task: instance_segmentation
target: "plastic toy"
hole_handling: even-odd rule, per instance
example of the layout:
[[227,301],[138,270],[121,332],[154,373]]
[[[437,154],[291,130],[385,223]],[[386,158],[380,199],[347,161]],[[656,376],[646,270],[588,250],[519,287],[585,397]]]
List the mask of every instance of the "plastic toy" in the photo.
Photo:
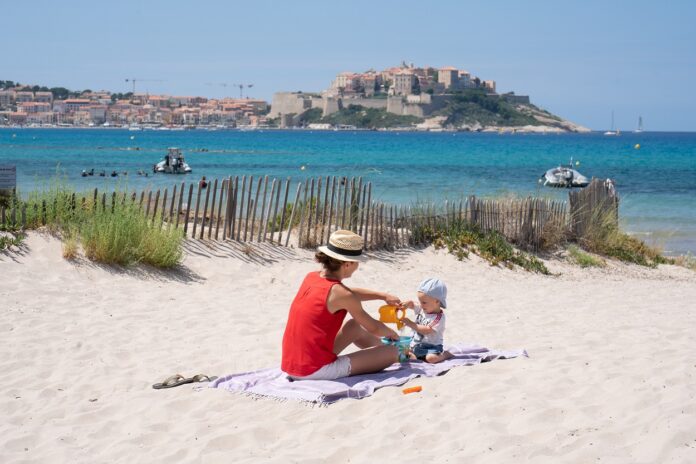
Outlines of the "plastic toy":
[[406,314],[406,309],[395,306],[389,305],[384,305],[379,308],[380,321],[384,323],[396,323],[397,329],[401,329],[404,325],[402,321]]
[[407,394],[411,393],[420,392],[422,391],[422,387],[420,386],[416,386],[412,387],[406,388],[402,390],[403,394]]
[[399,362],[404,362],[409,360],[409,352],[412,336],[400,336],[398,340],[392,340],[385,337],[381,337],[381,343],[389,345],[395,345],[399,352]]

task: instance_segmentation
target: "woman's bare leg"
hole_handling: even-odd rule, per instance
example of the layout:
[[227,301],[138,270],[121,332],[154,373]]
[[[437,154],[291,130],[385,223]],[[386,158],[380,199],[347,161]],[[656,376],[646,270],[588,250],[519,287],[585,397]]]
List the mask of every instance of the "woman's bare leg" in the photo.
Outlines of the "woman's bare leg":
[[393,345],[380,345],[355,352],[347,355],[350,359],[351,363],[351,375],[355,375],[376,372],[380,371],[397,362],[399,353],[397,347]]
[[334,353],[339,354],[352,343],[353,343],[360,348],[366,348],[380,346],[381,344],[379,338],[369,333],[353,319],[349,319],[339,331],[335,339],[334,346]]

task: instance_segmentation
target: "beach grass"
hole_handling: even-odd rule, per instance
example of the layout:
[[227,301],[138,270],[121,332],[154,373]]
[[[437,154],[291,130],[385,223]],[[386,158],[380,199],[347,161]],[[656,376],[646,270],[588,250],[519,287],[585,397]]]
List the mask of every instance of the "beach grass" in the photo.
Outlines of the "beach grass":
[[678,266],[684,267],[693,271],[696,271],[696,257],[690,253],[678,256],[672,259],[673,263]]
[[567,248],[569,260],[573,263],[578,265],[584,268],[589,267],[605,267],[606,263],[603,259],[585,252],[576,245],[571,245]]
[[584,233],[578,239],[578,243],[586,250],[593,253],[622,261],[655,268],[658,264],[671,264],[672,260],[664,256],[658,248],[649,246],[644,242],[621,231],[615,211],[611,209],[597,208],[596,212],[592,214]]
[[[59,179],[54,179],[49,185],[40,190],[29,192],[27,200],[13,199],[19,206],[26,208],[26,229],[37,229],[42,227],[61,238],[64,258],[73,260],[78,254],[81,246],[88,259],[108,264],[129,265],[139,263],[145,263],[162,268],[170,268],[179,264],[183,257],[183,232],[177,229],[164,227],[159,223],[150,221],[143,213],[138,204],[128,201],[108,203],[92,198],[79,199],[75,191]],[[125,197],[119,192],[115,192],[118,198]]]
[[13,231],[0,231],[1,232],[5,232],[4,234],[0,234],[0,251],[13,247],[20,247],[24,241],[26,237],[24,233]]
[[414,236],[428,243],[432,243],[436,249],[445,248],[459,260],[469,257],[470,252],[478,255],[487,261],[493,266],[503,266],[511,269],[518,266],[528,271],[547,275],[551,273],[542,261],[533,255],[517,249],[501,234],[496,231],[483,231],[477,226],[462,220],[455,220],[446,222],[440,222],[433,225],[417,222],[414,228]]
[[79,225],[79,236],[86,255],[90,259],[104,263],[126,265],[142,262],[158,267],[168,268],[176,265],[181,261],[183,234],[175,229],[167,229],[151,223],[135,204],[128,203],[121,205],[115,205],[113,209],[96,207]]

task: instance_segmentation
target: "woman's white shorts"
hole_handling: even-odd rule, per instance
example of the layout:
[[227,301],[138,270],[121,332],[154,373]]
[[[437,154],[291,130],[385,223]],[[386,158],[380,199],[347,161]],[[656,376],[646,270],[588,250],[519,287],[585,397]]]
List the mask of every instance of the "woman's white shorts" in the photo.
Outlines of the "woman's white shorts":
[[290,375],[290,377],[295,380],[332,380],[343,377],[349,376],[351,372],[351,365],[350,358],[346,355],[340,355],[335,361],[322,367],[313,373],[306,376],[299,377]]

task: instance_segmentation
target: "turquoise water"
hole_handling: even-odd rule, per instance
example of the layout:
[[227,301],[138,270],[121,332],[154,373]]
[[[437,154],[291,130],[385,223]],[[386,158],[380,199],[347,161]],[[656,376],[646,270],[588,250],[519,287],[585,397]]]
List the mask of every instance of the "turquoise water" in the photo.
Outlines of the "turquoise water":
[[150,172],[153,164],[160,161],[169,146],[180,146],[194,172],[187,177],[193,181],[204,175],[209,179],[240,175],[291,177],[295,180],[327,175],[358,176],[373,182],[373,197],[389,202],[406,203],[416,200],[458,199],[465,195],[494,196],[506,194],[537,195],[566,199],[567,192],[540,187],[537,180],[546,169],[568,162],[571,156],[581,164],[577,169],[587,177],[614,178],[621,196],[620,213],[625,229],[653,244],[661,245],[670,253],[696,252],[696,133],[625,133],[618,137],[607,137],[597,133],[552,135],[463,133],[260,131],[131,131],[115,129],[14,129],[0,129],[0,163],[17,165],[19,189],[26,192],[39,186],[55,174],[58,165],[70,183],[79,189],[113,186],[117,181],[109,177],[79,177],[83,169],[128,171],[127,182],[129,189],[171,186],[182,178],[163,175],[144,177],[135,175],[139,169]]

